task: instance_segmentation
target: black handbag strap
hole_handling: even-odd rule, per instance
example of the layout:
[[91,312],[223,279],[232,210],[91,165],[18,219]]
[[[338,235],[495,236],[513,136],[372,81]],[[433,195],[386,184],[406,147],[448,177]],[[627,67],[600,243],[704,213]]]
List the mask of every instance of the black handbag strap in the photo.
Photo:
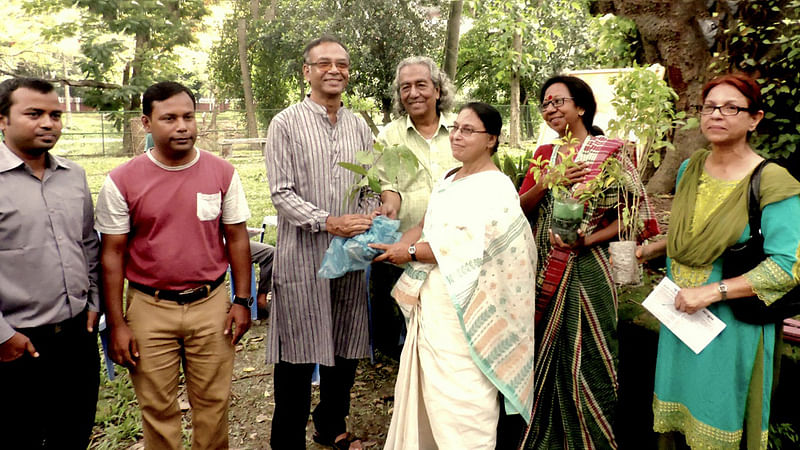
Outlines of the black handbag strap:
[[[753,171],[750,178],[748,209],[750,231],[751,239],[756,239],[763,244],[763,236],[761,230],[760,186],[761,173],[763,169],[770,161],[765,159],[759,163]],[[760,247],[763,249],[763,245]]]

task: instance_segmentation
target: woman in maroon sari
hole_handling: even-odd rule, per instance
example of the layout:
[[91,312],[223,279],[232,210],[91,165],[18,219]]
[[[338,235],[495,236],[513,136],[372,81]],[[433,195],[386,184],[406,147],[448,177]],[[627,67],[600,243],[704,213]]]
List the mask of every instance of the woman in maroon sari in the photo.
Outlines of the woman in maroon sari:
[[[612,189],[595,205],[587,205],[575,243],[565,244],[562,237],[552,232],[554,195],[547,187],[545,175],[536,180],[530,172],[519,191],[521,204],[531,223],[541,259],[537,281],[537,348],[533,418],[525,437],[524,448],[616,448],[617,444],[613,428],[617,398],[617,296],[608,261],[608,242],[617,237],[617,189]],[[576,164],[567,170],[565,186],[571,192],[598,174],[601,164],[609,157],[619,158],[625,168],[632,188],[642,195],[644,191],[634,166],[622,151],[624,141],[604,138],[601,130],[593,125],[596,103],[591,88],[583,81],[573,76],[555,76],[545,82],[540,94],[542,116],[547,123],[567,143],[559,146],[545,145],[538,148],[534,156],[557,164],[562,158],[573,157]],[[641,238],[658,233],[658,227],[645,200],[640,208],[645,225]]]

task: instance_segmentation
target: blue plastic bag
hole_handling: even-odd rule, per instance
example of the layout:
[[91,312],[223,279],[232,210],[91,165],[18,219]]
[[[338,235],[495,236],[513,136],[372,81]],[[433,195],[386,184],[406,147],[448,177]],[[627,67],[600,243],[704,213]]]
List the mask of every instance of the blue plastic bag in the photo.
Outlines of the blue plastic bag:
[[397,242],[403,234],[397,231],[400,221],[391,219],[384,216],[377,216],[372,222],[371,228],[367,231],[351,238],[335,237],[328,247],[317,275],[321,278],[326,278],[330,279],[342,277],[349,271],[365,270],[371,262],[382,251],[368,247],[368,243],[376,243],[391,244]]

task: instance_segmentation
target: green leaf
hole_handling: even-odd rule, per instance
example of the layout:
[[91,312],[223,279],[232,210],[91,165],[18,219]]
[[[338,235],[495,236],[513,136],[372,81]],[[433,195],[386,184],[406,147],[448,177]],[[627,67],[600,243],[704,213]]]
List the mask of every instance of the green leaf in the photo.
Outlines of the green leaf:
[[337,165],[353,172],[360,175],[366,176],[367,174],[367,170],[363,166],[351,163],[345,162],[338,162]]
[[381,191],[381,185],[380,180],[376,177],[368,177],[369,182],[369,186],[372,191],[376,193],[380,193]]
[[375,156],[373,152],[367,151],[359,151],[355,153],[355,158],[358,163],[364,165],[372,165],[375,160]]

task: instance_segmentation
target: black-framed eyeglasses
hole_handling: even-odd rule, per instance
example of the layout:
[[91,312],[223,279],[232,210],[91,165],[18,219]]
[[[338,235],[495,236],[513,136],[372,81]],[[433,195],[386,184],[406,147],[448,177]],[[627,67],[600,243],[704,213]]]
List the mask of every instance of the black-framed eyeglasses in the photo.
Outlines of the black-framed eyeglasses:
[[339,70],[346,71],[350,69],[350,63],[347,61],[337,61],[335,62],[327,60],[321,60],[316,62],[307,62],[304,64],[311,66],[315,66],[322,71],[327,71],[331,69],[335,65]]
[[703,115],[709,115],[713,114],[715,110],[719,110],[721,115],[726,116],[733,116],[738,115],[741,111],[747,112],[751,112],[751,109],[747,107],[741,107],[734,105],[718,105],[705,104],[701,105],[692,105],[691,107],[694,111]]
[[563,106],[566,100],[572,100],[574,97],[563,97],[561,98],[556,98],[549,101],[543,102],[539,107],[540,111],[543,112],[551,105],[557,108]]
[[451,135],[453,135],[460,130],[462,137],[468,137],[475,133],[489,133],[485,130],[476,130],[469,126],[464,126],[452,125],[447,127]]

